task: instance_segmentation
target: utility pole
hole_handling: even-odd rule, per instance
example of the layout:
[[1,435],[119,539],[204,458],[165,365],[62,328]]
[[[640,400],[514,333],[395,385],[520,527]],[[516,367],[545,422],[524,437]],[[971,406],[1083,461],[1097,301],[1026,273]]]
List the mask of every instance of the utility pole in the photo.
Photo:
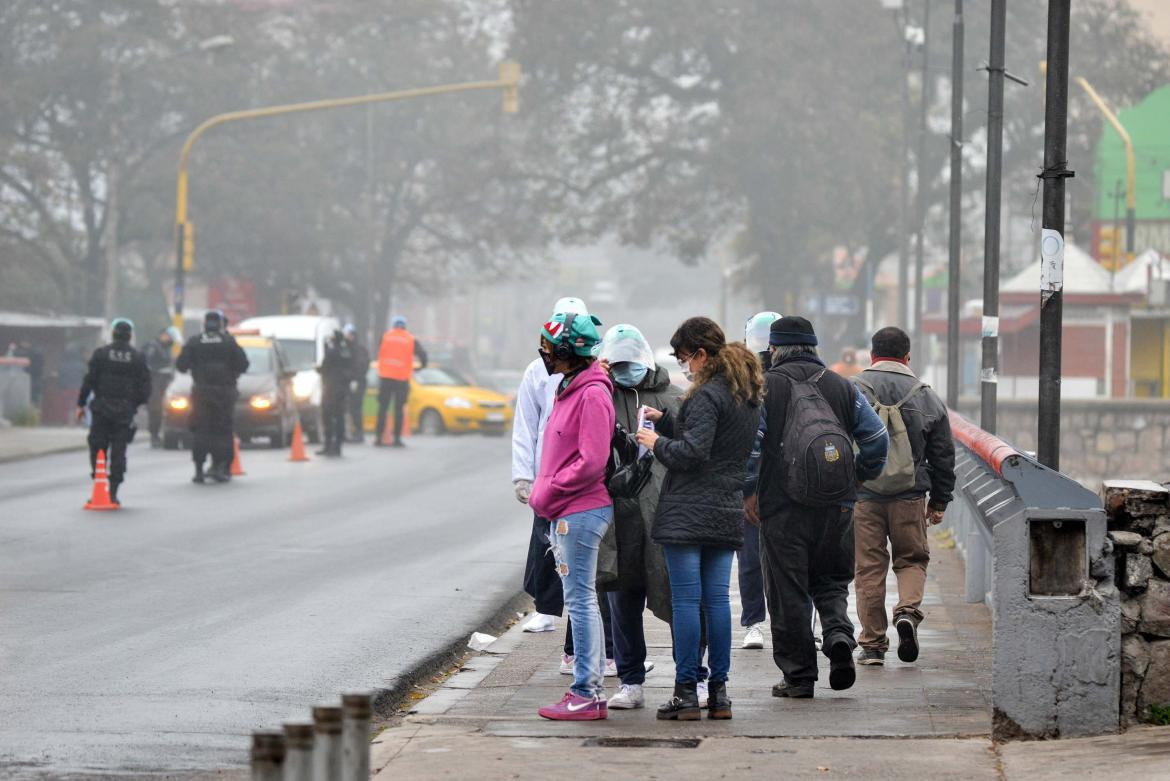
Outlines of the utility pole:
[[982,322],[981,412],[980,426],[991,434],[996,432],[996,419],[998,371],[1000,212],[1002,165],[1003,99],[1005,66],[1006,0],[991,0],[990,50],[988,70],[989,80],[985,214],[983,315]]
[[1067,126],[1070,14],[1071,0],[1049,0],[1048,10],[1044,169],[1040,175],[1043,181],[1043,215],[1041,247],[1041,300],[1039,372],[1038,461],[1053,469],[1059,469],[1060,441],[1061,362],[1065,209],[1065,179],[1075,175],[1067,167]]
[[926,195],[928,172],[925,162],[928,128],[928,110],[930,98],[929,53],[930,19],[930,0],[923,0],[923,34],[922,43],[919,128],[916,157],[916,219],[914,309],[913,332],[920,360],[925,359],[928,354],[923,343],[922,326],[924,303],[924,236],[926,213]]
[[963,134],[963,97],[964,25],[962,0],[955,0],[952,34],[951,112],[948,280],[947,373],[946,402],[951,409],[957,409],[960,383],[960,283],[962,164]]
[[902,136],[900,166],[898,227],[899,233],[897,303],[897,322],[900,327],[911,330],[908,304],[909,286],[909,179],[910,89],[907,78],[910,61],[911,44],[906,38],[906,29],[905,18],[895,10],[895,26],[904,47],[903,66],[900,76],[902,109],[901,113],[902,127]]

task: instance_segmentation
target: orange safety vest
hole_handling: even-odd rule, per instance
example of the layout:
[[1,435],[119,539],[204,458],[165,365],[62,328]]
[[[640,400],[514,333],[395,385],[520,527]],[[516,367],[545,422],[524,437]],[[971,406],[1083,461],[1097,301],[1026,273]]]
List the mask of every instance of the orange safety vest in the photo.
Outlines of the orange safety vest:
[[406,330],[401,328],[385,331],[380,346],[378,357],[378,373],[381,378],[397,380],[409,380],[412,376],[414,365],[415,337]]

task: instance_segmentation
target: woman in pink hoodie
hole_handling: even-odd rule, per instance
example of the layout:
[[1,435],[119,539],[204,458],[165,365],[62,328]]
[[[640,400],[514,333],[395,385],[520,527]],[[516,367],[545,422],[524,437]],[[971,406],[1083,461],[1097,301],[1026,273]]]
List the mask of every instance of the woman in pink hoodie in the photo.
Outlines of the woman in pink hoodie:
[[569,313],[557,315],[542,328],[540,354],[550,374],[563,374],[544,435],[539,471],[528,502],[537,515],[551,519],[549,537],[563,586],[565,604],[572,623],[575,667],[573,685],[560,702],[538,709],[542,717],[557,720],[594,720],[607,718],[607,704],[603,694],[605,651],[602,623],[595,586],[599,544],[613,518],[612,502],[604,482],[615,424],[611,380],[592,355],[601,340],[597,328],[601,321],[594,317]]

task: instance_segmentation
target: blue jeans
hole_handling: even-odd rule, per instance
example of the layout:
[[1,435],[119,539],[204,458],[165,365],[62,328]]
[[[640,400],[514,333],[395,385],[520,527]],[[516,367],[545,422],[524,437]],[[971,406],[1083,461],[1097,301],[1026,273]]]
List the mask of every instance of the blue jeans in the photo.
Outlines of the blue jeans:
[[573,645],[575,661],[575,678],[570,690],[579,696],[589,698],[602,693],[605,658],[604,632],[595,585],[599,545],[613,518],[612,505],[601,508],[573,514],[550,523],[550,539],[553,544],[553,553],[562,582],[565,605],[573,628]]
[[704,546],[667,544],[663,546],[672,592],[672,624],[675,648],[676,683],[691,683],[699,680],[700,650],[700,614],[705,618],[708,635],[708,658],[711,682],[719,682],[728,680],[731,646],[731,613],[729,593],[731,567],[734,551]]

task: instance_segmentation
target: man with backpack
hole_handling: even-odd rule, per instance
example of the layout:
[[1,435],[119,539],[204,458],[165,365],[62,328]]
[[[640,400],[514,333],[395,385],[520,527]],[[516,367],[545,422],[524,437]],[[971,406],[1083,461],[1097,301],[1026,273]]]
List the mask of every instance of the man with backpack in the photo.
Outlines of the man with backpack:
[[763,439],[757,494],[745,503],[750,520],[760,520],[767,602],[771,618],[773,658],[785,678],[772,689],[775,697],[811,698],[818,671],[811,621],[814,606],[820,617],[823,635],[822,651],[830,660],[830,686],[835,690],[849,689],[855,681],[853,626],[847,614],[848,587],[854,572],[853,505],[856,499],[858,481],[878,477],[885,462],[888,441],[884,427],[871,407],[852,383],[829,370],[817,355],[817,337],[808,319],[787,315],[772,323],[769,338],[773,366],[765,376],[765,413],[768,427]]
[[858,616],[862,626],[857,661],[863,665],[882,665],[889,646],[885,602],[887,573],[892,555],[899,599],[892,616],[899,639],[898,656],[905,663],[915,662],[919,654],[917,627],[924,617],[921,608],[929,559],[927,527],[941,522],[955,485],[954,463],[955,455],[947,409],[935,392],[917,378],[908,365],[911,343],[907,334],[897,327],[886,327],[872,335],[871,366],[853,379],[888,429],[890,444],[886,465],[879,477],[862,484],[855,512],[855,583]]

